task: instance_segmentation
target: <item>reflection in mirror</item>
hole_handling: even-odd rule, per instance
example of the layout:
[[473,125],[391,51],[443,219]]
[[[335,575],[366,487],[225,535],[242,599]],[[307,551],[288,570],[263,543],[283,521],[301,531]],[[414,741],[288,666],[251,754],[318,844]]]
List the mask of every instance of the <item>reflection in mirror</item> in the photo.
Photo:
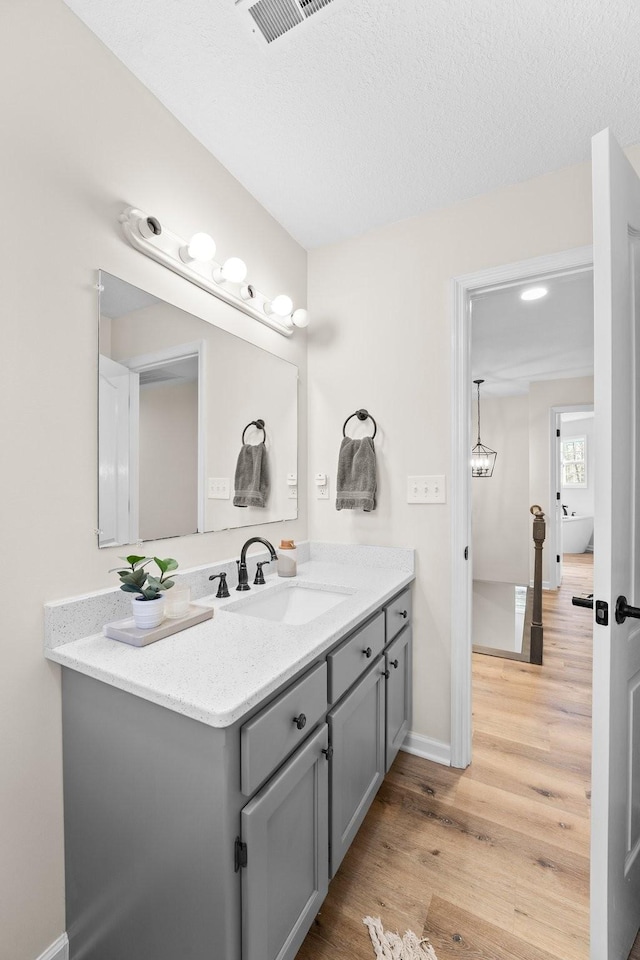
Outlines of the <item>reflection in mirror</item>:
[[[287,475],[297,476],[297,366],[173,306],[101,270],[99,286],[99,546],[109,546],[293,519],[297,516],[296,488],[287,484]],[[270,481],[265,506],[234,507],[234,477],[246,427],[258,418],[265,421],[263,462]],[[245,443],[254,445],[263,441],[263,432],[252,426],[246,429]]]

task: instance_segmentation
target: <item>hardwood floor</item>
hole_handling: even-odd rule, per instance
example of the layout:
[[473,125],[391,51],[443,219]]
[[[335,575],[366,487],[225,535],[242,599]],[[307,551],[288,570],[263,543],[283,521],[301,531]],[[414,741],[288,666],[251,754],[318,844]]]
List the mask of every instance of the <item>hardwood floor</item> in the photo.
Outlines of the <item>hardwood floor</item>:
[[361,917],[380,914],[385,927],[402,932],[408,928],[430,939],[440,960],[584,960],[588,959],[591,663],[591,612],[571,606],[571,595],[591,591],[592,556],[580,554],[565,563],[562,590],[544,595],[545,650],[543,667],[474,654],[474,748],[472,765],[463,772],[400,753],[335,879],[296,960],[373,960],[373,950]]

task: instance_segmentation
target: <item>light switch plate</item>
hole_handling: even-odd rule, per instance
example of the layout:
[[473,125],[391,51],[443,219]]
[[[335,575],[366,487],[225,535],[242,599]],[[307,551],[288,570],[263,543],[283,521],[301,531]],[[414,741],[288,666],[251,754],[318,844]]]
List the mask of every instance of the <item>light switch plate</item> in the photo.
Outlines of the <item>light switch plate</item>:
[[444,474],[434,476],[409,476],[407,479],[407,503],[437,503],[444,504],[446,501],[446,487]]
[[230,483],[229,478],[208,478],[208,499],[230,499]]

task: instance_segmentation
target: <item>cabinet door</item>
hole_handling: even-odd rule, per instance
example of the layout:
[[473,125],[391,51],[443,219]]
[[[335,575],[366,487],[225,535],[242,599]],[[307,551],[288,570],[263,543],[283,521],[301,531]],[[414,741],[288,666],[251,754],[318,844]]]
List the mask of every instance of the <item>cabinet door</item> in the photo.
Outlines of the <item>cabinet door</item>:
[[329,713],[328,718],[333,753],[331,775],[331,827],[330,876],[334,876],[382,781],[385,771],[385,688],[384,661],[381,657],[336,708]]
[[242,839],[247,846],[247,864],[242,873],[242,960],[293,960],[327,892],[328,884],[328,761],[322,751],[328,748],[327,725],[323,725],[241,812]]
[[412,648],[412,629],[408,626],[387,649],[385,656],[387,675],[386,702],[386,771],[390,768],[410,728],[411,716],[412,686],[411,656]]

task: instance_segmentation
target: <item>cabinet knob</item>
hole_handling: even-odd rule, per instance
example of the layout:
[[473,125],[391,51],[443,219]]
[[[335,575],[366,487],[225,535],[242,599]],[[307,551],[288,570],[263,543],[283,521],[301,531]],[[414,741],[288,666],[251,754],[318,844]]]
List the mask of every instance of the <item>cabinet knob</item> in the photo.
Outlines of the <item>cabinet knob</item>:
[[323,748],[321,752],[325,756],[327,760],[331,759],[333,755],[333,746],[331,745],[327,748]]
[[399,665],[399,663],[398,659],[396,659],[388,662],[391,664],[389,665],[394,667],[394,669],[397,669]]
[[389,670],[385,670],[381,672],[383,676],[388,679],[390,675],[390,671]]
[[307,720],[305,715],[302,713],[298,716],[293,718],[293,721],[299,731],[305,727]]
[[408,617],[408,612],[407,610],[403,610],[401,611],[397,611],[398,615],[405,619]]
[[371,647],[367,647],[363,652],[366,658],[370,658],[372,655],[372,651]]

